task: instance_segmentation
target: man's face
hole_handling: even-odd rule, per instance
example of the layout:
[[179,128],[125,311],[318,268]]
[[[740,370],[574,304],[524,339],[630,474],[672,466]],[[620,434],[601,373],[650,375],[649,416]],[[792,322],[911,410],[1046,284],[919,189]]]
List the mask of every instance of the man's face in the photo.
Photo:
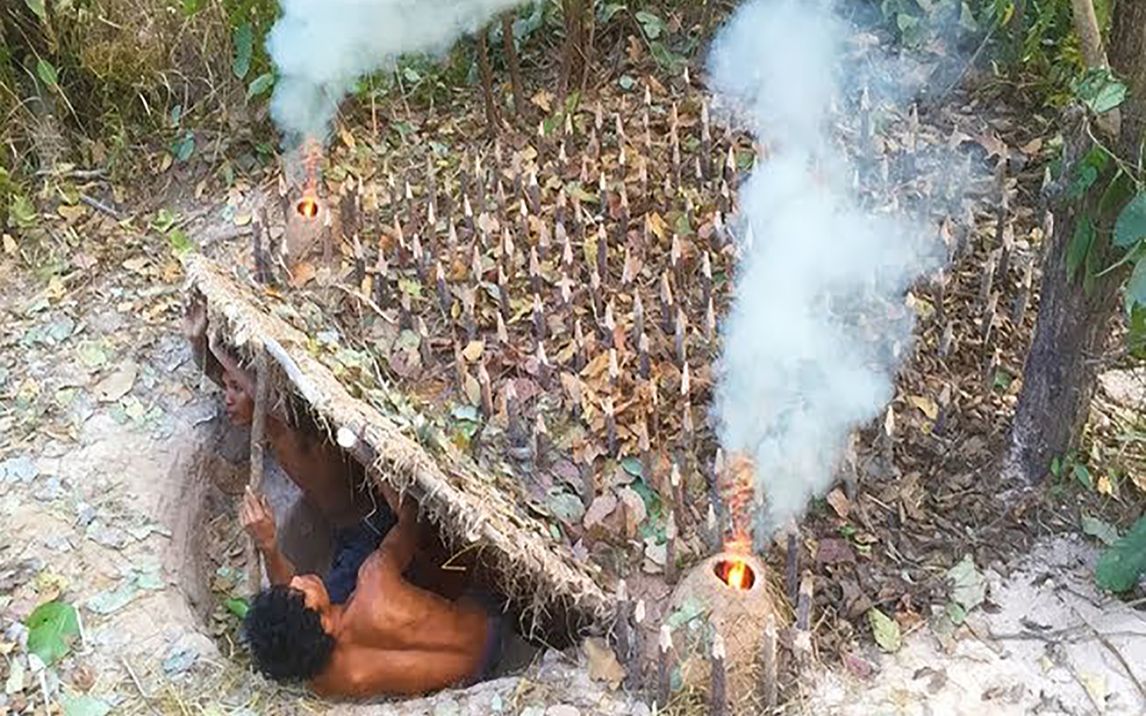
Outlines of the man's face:
[[225,406],[226,414],[233,425],[240,426],[246,426],[252,424],[254,407],[252,397],[244,390],[241,384],[230,371],[225,371],[223,377]]

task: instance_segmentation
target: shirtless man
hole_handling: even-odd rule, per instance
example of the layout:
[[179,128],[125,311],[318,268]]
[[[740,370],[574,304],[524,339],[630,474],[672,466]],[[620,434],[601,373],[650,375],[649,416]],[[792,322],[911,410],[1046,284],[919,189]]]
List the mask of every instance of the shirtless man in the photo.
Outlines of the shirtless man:
[[[268,411],[265,426],[267,442],[280,466],[334,529],[334,562],[327,577],[327,587],[332,603],[344,603],[352,590],[359,567],[394,523],[394,517],[388,505],[376,499],[373,491],[365,487],[364,472],[360,465],[322,435],[320,431],[302,428],[284,414]],[[234,426],[249,426],[253,420],[255,387],[254,377],[224,350],[208,345],[206,307],[200,300],[190,305],[184,324],[184,333],[191,343],[196,363],[208,377],[223,388],[227,416]],[[270,540],[265,540],[268,528],[264,520],[261,524],[262,535],[256,534],[251,515],[269,513],[265,497],[247,491],[241,511],[244,526],[252,535],[263,554],[271,584],[286,584],[295,576],[295,567],[278,548],[272,520],[269,527]]]
[[352,698],[392,695],[411,696],[487,677],[500,645],[500,624],[493,612],[466,596],[453,601],[409,583],[402,575],[418,553],[417,507],[411,500],[401,505],[394,491],[386,489],[383,494],[399,519],[376,550],[361,564],[356,587],[345,605],[333,605],[322,580],[313,575],[294,576],[287,585],[277,585],[260,593],[254,600],[243,624],[258,670],[279,682],[305,681],[318,695]]

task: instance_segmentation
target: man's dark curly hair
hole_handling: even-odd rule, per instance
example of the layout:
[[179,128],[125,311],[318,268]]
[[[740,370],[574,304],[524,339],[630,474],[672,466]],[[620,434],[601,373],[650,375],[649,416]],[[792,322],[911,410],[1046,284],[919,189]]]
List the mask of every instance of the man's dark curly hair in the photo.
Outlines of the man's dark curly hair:
[[254,599],[244,619],[244,633],[258,670],[266,676],[280,682],[307,681],[317,676],[328,665],[334,646],[334,638],[323,629],[318,612],[306,606],[303,593],[284,585],[276,585],[259,593]]

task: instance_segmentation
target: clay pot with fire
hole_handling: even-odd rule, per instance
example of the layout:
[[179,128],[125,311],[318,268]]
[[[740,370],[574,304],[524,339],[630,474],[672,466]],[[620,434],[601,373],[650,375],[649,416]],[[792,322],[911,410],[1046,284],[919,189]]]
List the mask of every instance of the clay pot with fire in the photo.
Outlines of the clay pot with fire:
[[691,617],[673,631],[674,646],[684,687],[708,690],[711,670],[710,660],[712,631],[719,633],[724,641],[729,702],[734,706],[749,704],[759,682],[756,666],[766,619],[770,615],[778,619],[772,590],[762,561],[749,554],[724,552],[706,559],[684,577],[673,593],[668,614],[679,614]]

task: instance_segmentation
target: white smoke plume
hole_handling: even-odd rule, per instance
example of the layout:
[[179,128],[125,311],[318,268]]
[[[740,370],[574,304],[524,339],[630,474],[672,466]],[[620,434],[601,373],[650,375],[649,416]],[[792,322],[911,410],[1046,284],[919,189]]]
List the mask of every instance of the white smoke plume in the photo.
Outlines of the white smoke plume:
[[475,32],[498,13],[523,3],[519,0],[281,0],[282,15],[269,34],[266,46],[278,72],[270,111],[288,147],[310,138],[325,140],[341,101],[361,76],[393,67],[401,54],[418,52],[435,54],[445,52],[463,34]]
[[823,3],[813,0],[753,0],[740,8],[715,38],[709,59],[710,85],[720,103],[733,106],[765,151],[749,178],[739,187],[740,211],[735,231],[741,256],[732,308],[722,328],[724,341],[714,405],[718,436],[725,452],[746,452],[757,461],[757,499],[767,506],[756,515],[758,541],[802,514],[810,498],[822,495],[831,484],[851,431],[877,417],[893,395],[893,378],[910,342],[914,317],[904,304],[905,292],[920,275],[941,265],[944,250],[933,226],[902,211],[871,208],[854,183],[857,168],[839,138],[837,107],[852,103],[859,89],[845,80],[859,76],[884,78],[892,95],[910,89],[898,85],[893,66],[860,68],[850,62],[847,42],[851,29]]

